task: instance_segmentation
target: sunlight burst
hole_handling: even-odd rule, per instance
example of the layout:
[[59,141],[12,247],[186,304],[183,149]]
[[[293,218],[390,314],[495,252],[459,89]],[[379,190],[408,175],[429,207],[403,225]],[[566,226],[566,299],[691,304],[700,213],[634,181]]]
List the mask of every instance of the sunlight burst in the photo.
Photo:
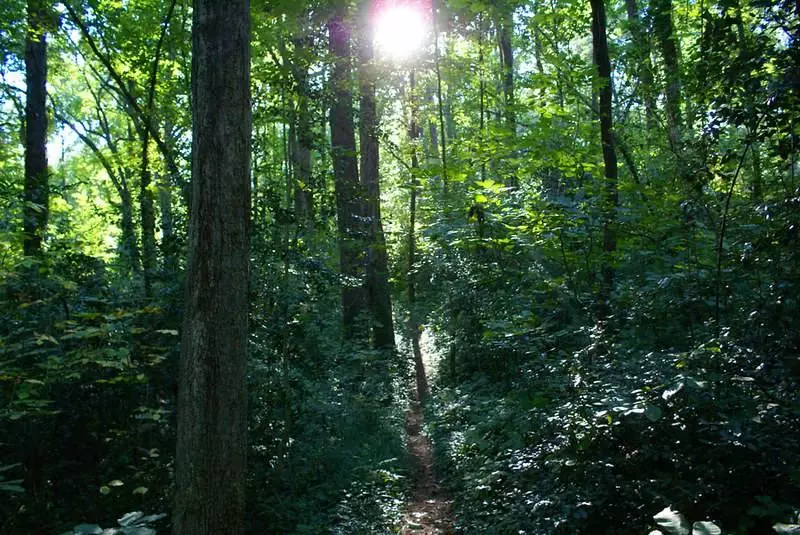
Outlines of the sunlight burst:
[[425,19],[419,9],[407,5],[398,5],[387,8],[379,13],[376,20],[374,37],[378,48],[381,53],[396,60],[403,60],[408,58],[422,46],[427,32]]

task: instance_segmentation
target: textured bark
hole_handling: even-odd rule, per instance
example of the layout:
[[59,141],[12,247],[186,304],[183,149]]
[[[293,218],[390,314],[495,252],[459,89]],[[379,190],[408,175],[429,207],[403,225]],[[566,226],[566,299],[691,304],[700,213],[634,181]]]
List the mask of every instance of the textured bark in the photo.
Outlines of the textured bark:
[[246,360],[248,337],[248,236],[250,201],[251,110],[250,103],[249,0],[195,0],[193,14],[192,98],[193,116],[192,176],[193,189],[189,234],[189,250],[179,383],[176,473],[176,501],[173,519],[173,535],[241,534],[244,523],[246,459]]
[[408,256],[406,276],[407,280],[407,294],[409,305],[409,335],[411,339],[414,358],[416,385],[416,400],[423,403],[429,394],[426,372],[420,346],[420,323],[416,309],[416,281],[415,277],[416,251],[416,229],[417,199],[419,183],[416,173],[419,169],[417,147],[421,133],[417,120],[416,80],[414,71],[411,71],[410,78],[411,118],[409,126],[408,137],[412,145],[411,164],[411,188],[409,202],[409,226],[407,240]]
[[366,231],[364,223],[364,210],[358,173],[350,80],[351,68],[350,36],[351,31],[344,21],[344,17],[338,14],[328,23],[330,51],[335,58],[331,78],[333,101],[330,112],[331,137],[340,252],[340,267],[342,278],[342,291],[343,323],[345,339],[366,339],[366,334],[361,316],[366,312],[368,304],[366,281],[365,258]]
[[157,261],[156,256],[157,251],[155,231],[155,205],[152,187],[152,173],[150,166],[149,153],[151,134],[155,129],[154,123],[155,101],[159,66],[162,54],[164,41],[177,0],[172,0],[169,5],[167,13],[163,21],[156,47],[149,78],[145,115],[142,120],[147,124],[140,129],[141,145],[140,202],[140,209],[142,233],[142,260],[144,279],[145,297],[152,297],[152,279],[155,273]]
[[637,0],[625,0],[629,28],[633,49],[632,60],[640,82],[640,92],[643,96],[647,126],[649,131],[655,127],[655,113],[656,105],[655,100],[652,64],[650,56],[650,43],[642,27]]
[[144,285],[144,292],[146,297],[152,297],[152,279],[156,265],[155,215],[153,194],[151,189],[152,175],[149,164],[149,143],[150,139],[148,130],[144,129],[141,133],[141,155],[140,188],[139,196],[142,239],[142,261]]
[[665,92],[670,144],[675,149],[679,148],[680,132],[682,124],[681,111],[681,84],[679,66],[679,50],[672,20],[672,0],[653,0],[653,28],[659,42],[664,63],[666,85]]
[[[436,88],[436,93],[440,134],[441,138],[441,152],[440,156],[441,168],[442,191],[444,199],[444,212],[447,213],[449,209],[448,196],[449,198],[449,188],[447,158],[447,138],[453,139],[455,136],[455,126],[449,100],[446,104],[443,99],[441,64],[439,45],[439,27],[438,29],[439,3],[437,0],[432,0],[431,4],[434,36],[434,54],[436,78],[437,83]],[[446,114],[448,118],[447,125],[445,119]]]
[[45,0],[28,0],[28,23],[25,53],[26,79],[25,155],[25,171],[23,221],[24,239],[23,247],[25,256],[34,256],[40,254],[48,220],[49,208],[49,183],[46,148],[48,118],[46,106],[47,50],[45,25],[48,15],[48,6]]
[[391,349],[395,348],[391,298],[388,277],[388,262],[386,245],[381,216],[379,170],[378,122],[377,116],[375,71],[372,39],[365,12],[359,47],[360,105],[360,170],[361,182],[366,196],[365,211],[369,226],[369,235],[367,273],[367,283],[373,342],[376,348]]
[[503,13],[498,22],[498,36],[502,74],[504,99],[504,114],[506,126],[513,137],[516,132],[516,116],[514,108],[515,102],[514,57],[512,42],[512,38],[514,25],[513,20],[513,11],[509,10]]
[[364,213],[359,180],[353,119],[352,96],[350,89],[351,57],[350,46],[350,31],[342,15],[337,14],[328,22],[329,38],[329,48],[334,58],[331,78],[333,101],[330,112],[331,139],[337,213],[342,284],[341,296],[343,312],[344,339],[367,339],[367,334],[361,316],[366,312],[368,305],[365,262],[364,256],[367,230],[364,224]]
[[[295,179],[294,188],[294,197],[295,213],[299,222],[304,223],[310,228],[313,221],[312,172],[312,155],[313,137],[310,111],[308,77],[308,64],[302,58],[305,54],[304,49],[312,46],[310,38],[302,32],[294,38],[296,54],[300,59],[298,64],[294,65],[298,102],[295,117],[295,150],[292,157],[293,162]],[[298,25],[304,29],[305,21],[301,20]]]
[[[514,54],[512,40],[514,29],[513,8],[506,8],[502,13],[498,21],[498,36],[502,74],[504,100],[503,111],[506,129],[511,137],[512,146],[516,135],[517,124],[515,108],[515,101]],[[505,181],[506,186],[513,188],[518,187],[518,181],[515,174],[511,173],[506,176]],[[513,152],[508,156],[514,156]]]
[[[161,250],[164,260],[164,272],[173,273],[177,268],[177,259],[174,232],[174,221],[172,201],[172,186],[180,181],[180,176],[174,176],[168,171],[161,174],[158,186],[158,194],[161,222],[161,231],[162,235]],[[170,152],[174,152],[176,144],[173,121],[168,114],[164,121],[163,132],[164,142]],[[168,55],[170,62],[174,62],[176,57],[176,50],[170,47]],[[168,69],[165,82],[169,83],[171,76]]]
[[599,323],[603,324],[609,315],[609,302],[613,288],[614,273],[613,264],[613,255],[616,250],[615,220],[618,201],[617,181],[618,169],[614,143],[612,116],[612,98],[613,94],[609,53],[607,39],[606,15],[603,0],[590,0],[592,15],[593,57],[600,81],[600,87],[598,91],[601,138],[605,174],[602,204],[603,224],[603,250],[602,277],[597,306]]

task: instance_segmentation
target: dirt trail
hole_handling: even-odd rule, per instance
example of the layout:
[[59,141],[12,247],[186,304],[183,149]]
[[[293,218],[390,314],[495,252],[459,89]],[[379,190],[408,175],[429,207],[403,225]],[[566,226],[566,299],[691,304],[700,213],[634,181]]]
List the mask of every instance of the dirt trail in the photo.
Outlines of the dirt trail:
[[429,439],[422,431],[423,415],[420,404],[415,402],[406,414],[407,444],[411,467],[413,488],[411,501],[408,505],[401,534],[406,535],[445,535],[454,533],[453,528],[450,508],[451,502],[441,490],[434,472],[432,447]]

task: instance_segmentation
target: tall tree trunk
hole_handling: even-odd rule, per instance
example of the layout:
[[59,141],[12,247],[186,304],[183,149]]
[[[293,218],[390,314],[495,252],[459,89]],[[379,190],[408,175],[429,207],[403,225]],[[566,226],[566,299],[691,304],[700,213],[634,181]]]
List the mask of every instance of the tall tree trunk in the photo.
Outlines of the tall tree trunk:
[[666,86],[665,90],[666,104],[669,132],[668,137],[673,150],[679,149],[682,122],[681,115],[681,85],[679,65],[679,49],[672,19],[672,0],[653,0],[653,28],[659,42],[664,63]]
[[172,0],[162,24],[155,50],[155,55],[150,72],[145,113],[141,120],[145,123],[141,128],[141,165],[140,188],[140,211],[142,231],[142,263],[144,278],[145,297],[152,297],[152,280],[156,267],[156,249],[154,196],[151,188],[152,182],[152,173],[149,163],[149,153],[151,132],[156,132],[154,117],[155,98],[159,65],[162,53],[164,41],[177,0]]
[[48,221],[49,209],[49,183],[46,146],[48,121],[46,103],[47,57],[46,26],[49,8],[46,0],[29,0],[27,8],[27,26],[25,57],[26,79],[25,136],[25,170],[23,224],[24,236],[23,249],[26,256],[40,255]]
[[640,84],[639,88],[643,98],[647,128],[650,132],[655,126],[655,111],[656,107],[655,100],[652,64],[650,56],[651,50],[648,38],[643,30],[637,0],[625,0],[627,15],[633,50],[632,58],[633,68],[637,74]]
[[152,175],[149,165],[149,144],[150,138],[148,129],[144,128],[141,133],[141,160],[140,183],[140,210],[142,241],[142,263],[144,279],[144,293],[147,298],[152,297],[152,279],[156,265],[155,215],[153,194],[151,189]]
[[140,268],[140,257],[135,228],[133,212],[133,202],[130,191],[126,187],[119,190],[121,206],[121,229],[122,237],[119,248],[121,254],[125,259],[132,272],[138,275]]
[[[296,132],[296,148],[293,158],[293,162],[295,169],[294,197],[295,213],[298,220],[308,228],[312,228],[313,218],[312,175],[312,154],[313,138],[311,120],[307,62],[301,59],[295,67],[295,79],[298,102],[295,116]],[[305,17],[298,17],[299,34],[294,39],[296,56],[302,58],[306,50],[312,46],[311,38],[306,34]]]
[[344,336],[346,340],[367,339],[366,332],[361,316],[367,311],[368,299],[364,258],[366,233],[358,172],[350,81],[351,65],[350,38],[351,31],[345,23],[343,14],[337,14],[328,22],[329,38],[329,49],[335,59],[331,75],[333,102],[330,112],[331,139],[337,213],[342,284],[341,296],[343,311]]
[[503,109],[506,125],[511,135],[514,136],[516,132],[516,116],[514,108],[515,101],[514,58],[512,39],[514,26],[513,19],[513,10],[509,9],[501,14],[498,21],[498,39],[500,54],[504,100],[503,105]]
[[[499,17],[498,24],[498,39],[500,54],[504,100],[503,105],[503,110],[506,129],[511,139],[509,143],[513,146],[516,135],[516,122],[515,101],[514,56],[512,39],[514,30],[513,8],[506,8]],[[519,185],[516,176],[513,172],[506,177],[505,183],[508,187],[515,188]],[[509,155],[513,157],[513,149]]]
[[616,221],[616,210],[618,203],[618,195],[617,184],[618,172],[614,141],[612,117],[612,100],[613,92],[607,36],[606,18],[604,0],[590,0],[592,15],[593,57],[599,78],[599,107],[601,139],[604,163],[604,185],[602,203],[603,233],[603,247],[602,278],[598,297],[597,310],[598,323],[603,327],[610,313],[610,301],[614,279],[613,256],[616,250],[616,235],[614,226]]
[[407,239],[408,257],[406,274],[407,284],[407,294],[409,306],[409,322],[408,329],[412,344],[416,385],[416,400],[423,403],[428,395],[428,388],[426,372],[420,346],[420,322],[416,308],[416,280],[415,276],[416,252],[416,228],[417,200],[419,184],[417,173],[419,169],[418,152],[418,145],[421,132],[418,125],[416,87],[415,73],[412,69],[409,81],[411,106],[411,116],[408,133],[409,140],[412,145],[411,162],[411,186],[409,202],[409,226]]
[[[452,139],[454,132],[446,131],[445,114],[445,105],[443,98],[441,66],[441,62],[439,46],[438,9],[438,1],[432,0],[431,4],[434,36],[434,51],[435,67],[437,86],[436,90],[441,147],[441,177],[443,186],[442,190],[445,204],[444,210],[446,214],[449,206],[448,198],[449,194],[447,159],[447,140],[448,134]],[[452,118],[452,112],[447,115]]]
[[247,417],[246,364],[248,337],[248,311],[251,124],[250,82],[250,17],[248,0],[195,0],[193,12],[192,98],[193,116],[192,176],[193,191],[189,233],[189,253],[186,280],[186,299],[180,364],[176,469],[176,501],[173,519],[173,535],[242,534],[244,527]]
[[369,235],[367,271],[367,283],[373,342],[376,348],[391,349],[395,348],[391,298],[388,277],[388,258],[381,216],[379,169],[378,123],[376,97],[376,82],[373,47],[371,29],[368,24],[370,2],[365,0],[361,35],[359,40],[360,112],[360,172],[361,182],[366,196],[365,211],[369,226]]
[[[177,250],[175,242],[172,197],[172,185],[178,183],[181,177],[171,176],[171,171],[168,169],[161,174],[158,186],[159,204],[161,219],[161,229],[162,233],[161,250],[164,260],[164,270],[168,273],[173,273],[177,267]],[[175,146],[174,124],[168,114],[165,119],[163,129],[164,143],[170,152],[174,152]],[[168,57],[171,63],[175,61],[175,48],[170,48]],[[168,68],[166,83],[171,79]]]

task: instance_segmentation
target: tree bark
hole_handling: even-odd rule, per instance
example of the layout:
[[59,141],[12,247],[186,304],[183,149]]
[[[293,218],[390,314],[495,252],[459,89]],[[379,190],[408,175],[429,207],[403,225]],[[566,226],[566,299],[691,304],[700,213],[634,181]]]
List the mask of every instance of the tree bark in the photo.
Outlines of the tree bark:
[[331,78],[333,101],[330,112],[331,139],[337,213],[342,284],[341,294],[344,340],[366,339],[367,335],[362,316],[368,308],[368,297],[365,277],[366,273],[364,256],[367,230],[364,224],[364,211],[359,180],[350,82],[351,64],[350,39],[351,30],[344,21],[344,16],[338,13],[328,22],[329,38],[329,48],[334,58]]
[[417,199],[419,184],[416,174],[419,170],[418,145],[421,133],[417,120],[416,73],[412,70],[409,80],[411,105],[411,118],[408,133],[409,140],[412,145],[411,162],[411,187],[409,201],[409,226],[407,240],[408,256],[406,276],[407,280],[407,292],[409,311],[409,323],[408,327],[414,359],[416,390],[416,398],[417,402],[423,402],[427,399],[429,392],[426,372],[420,346],[420,322],[416,308],[416,280],[415,276],[416,252],[416,227]]
[[145,297],[152,297],[152,277],[155,271],[156,263],[155,215],[153,194],[151,189],[152,175],[149,164],[149,148],[150,136],[146,128],[141,131],[141,162],[139,198],[142,239],[142,259],[144,290]]
[[49,182],[46,146],[48,121],[46,105],[47,57],[46,24],[48,13],[48,6],[46,0],[29,0],[27,8],[27,29],[25,53],[26,81],[25,134],[25,170],[23,224],[24,235],[23,248],[25,256],[35,256],[41,254],[43,241],[47,226],[49,211]]
[[[295,214],[299,222],[305,225],[308,229],[312,228],[313,218],[312,173],[312,153],[313,139],[309,101],[308,68],[307,62],[301,59],[295,67],[295,79],[298,102],[295,116],[296,128],[295,134],[296,150],[293,156],[293,162],[295,174],[294,195]],[[305,18],[299,20],[300,34],[294,38],[296,55],[302,58],[305,50],[312,46],[311,38],[305,34]]]
[[655,100],[652,64],[650,56],[650,43],[642,27],[637,0],[625,0],[629,28],[633,50],[632,58],[634,63],[633,68],[637,74],[640,84],[640,92],[643,96],[645,110],[646,124],[649,131],[655,128],[655,111],[656,107]]
[[186,300],[183,326],[179,384],[176,471],[176,499],[173,521],[173,535],[242,534],[244,525],[246,458],[246,361],[248,338],[248,300],[251,127],[250,86],[250,25],[249,0],[194,0],[193,16],[192,93],[193,124],[192,175],[193,190],[189,234],[189,253],[186,278]]
[[[373,343],[377,349],[391,349],[395,348],[391,298],[388,277],[388,259],[381,215],[379,169],[378,119],[377,115],[375,69],[373,44],[367,16],[369,9],[364,9],[361,35],[359,40],[360,112],[360,161],[361,183],[366,195],[366,214],[369,226],[369,235],[367,273],[367,283]],[[369,6],[368,0],[364,5]]]
[[661,48],[661,53],[664,63],[666,86],[665,90],[666,104],[669,132],[668,137],[673,150],[679,149],[680,132],[682,124],[681,113],[681,84],[679,66],[679,49],[672,19],[672,0],[653,0],[653,27]]
[[498,36],[502,74],[504,99],[504,115],[507,129],[508,129],[513,138],[516,132],[516,116],[514,108],[515,102],[514,63],[514,56],[512,43],[513,27],[513,10],[508,9],[499,17],[498,24]]
[[601,139],[604,163],[604,185],[602,203],[603,233],[603,247],[602,278],[598,297],[597,310],[598,323],[603,327],[610,312],[610,302],[614,279],[613,256],[616,250],[616,235],[614,226],[616,221],[616,210],[618,203],[617,181],[618,175],[617,160],[615,150],[612,117],[612,99],[613,93],[607,35],[606,18],[604,0],[590,0],[592,15],[593,57],[599,78],[600,87],[598,91]]

